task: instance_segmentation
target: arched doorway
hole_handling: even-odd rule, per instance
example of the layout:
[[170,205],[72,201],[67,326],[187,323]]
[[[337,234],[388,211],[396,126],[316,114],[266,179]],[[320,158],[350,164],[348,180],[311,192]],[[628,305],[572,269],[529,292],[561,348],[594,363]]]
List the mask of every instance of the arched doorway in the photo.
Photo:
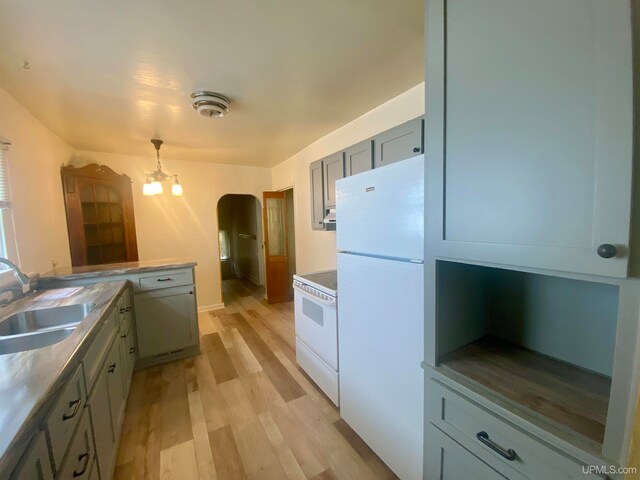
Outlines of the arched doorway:
[[217,205],[219,257],[223,297],[224,301],[225,290],[224,286],[225,282],[246,282],[250,285],[257,287],[264,287],[265,277],[262,231],[262,211],[260,202],[254,195],[240,194],[226,194],[220,198]]

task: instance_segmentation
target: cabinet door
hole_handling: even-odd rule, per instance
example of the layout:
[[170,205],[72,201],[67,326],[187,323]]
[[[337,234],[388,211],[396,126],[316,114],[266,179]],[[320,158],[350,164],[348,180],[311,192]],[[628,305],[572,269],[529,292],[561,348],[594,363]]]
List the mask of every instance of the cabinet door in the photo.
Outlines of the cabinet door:
[[[459,480],[463,479],[490,480],[507,479],[507,477],[499,473],[430,423],[426,428],[425,445],[425,478],[436,480]],[[521,475],[517,477],[510,477],[514,480],[518,479],[525,480]]]
[[121,353],[122,341],[115,341],[111,349],[111,352],[105,364],[110,407],[111,412],[112,425],[115,439],[119,437],[121,421],[122,421],[126,404],[126,399],[123,389],[123,383],[124,367]]
[[85,409],[70,445],[62,467],[56,476],[56,480],[88,480],[90,476],[95,454],[95,449],[92,429],[88,413]]
[[325,215],[324,202],[323,179],[323,163],[321,159],[310,164],[310,187],[312,215],[312,230],[325,230],[323,220]]
[[423,118],[417,118],[412,120],[384,132],[374,137],[374,168],[378,168],[388,164],[417,156],[423,152]]
[[44,432],[39,432],[35,437],[28,449],[21,460],[17,468],[11,476],[11,480],[53,480],[53,473],[45,438]]
[[107,479],[111,478],[113,459],[115,453],[116,437],[113,429],[112,414],[109,400],[108,373],[104,369],[100,374],[96,382],[88,402],[91,420],[93,427],[97,459],[101,477]]
[[325,209],[336,206],[336,197],[335,182],[344,177],[344,156],[343,152],[338,152],[323,159],[324,173],[324,205]]
[[193,286],[163,289],[134,295],[139,357],[143,358],[176,351],[191,346],[198,344],[197,321],[197,315],[195,305],[195,290]]
[[[431,252],[439,256],[572,272],[624,277],[627,273],[632,163],[632,72],[631,29],[628,0],[569,0],[558,2],[491,0],[447,0],[445,9],[443,0],[427,1],[426,139],[429,173]],[[614,257],[602,258],[597,251],[601,244],[615,247]],[[614,252],[609,246],[600,253],[605,256]]]
[[123,391],[124,399],[128,397],[134,366],[135,358],[135,329],[133,322],[129,323],[127,332],[120,335],[119,344],[121,361],[122,365],[122,377]]
[[373,168],[373,140],[366,140],[346,149],[344,153],[345,157],[345,176],[351,176],[369,170]]

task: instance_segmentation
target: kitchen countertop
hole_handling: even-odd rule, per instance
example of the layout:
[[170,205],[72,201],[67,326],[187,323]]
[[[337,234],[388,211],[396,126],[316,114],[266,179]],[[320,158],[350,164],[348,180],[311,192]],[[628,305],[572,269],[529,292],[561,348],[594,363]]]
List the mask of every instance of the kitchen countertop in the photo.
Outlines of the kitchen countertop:
[[0,478],[7,477],[16,464],[32,436],[38,429],[47,412],[45,407],[49,406],[55,395],[66,382],[75,369],[106,318],[106,313],[116,302],[120,292],[126,288],[126,281],[99,283],[84,287],[79,291],[66,298],[52,300],[39,298],[44,293],[52,290],[36,291],[0,309],[0,320],[15,313],[29,309],[38,309],[85,303],[95,304],[93,309],[76,328],[71,335],[59,343],[38,349],[10,354],[0,355]]
[[42,281],[55,280],[63,280],[98,277],[155,271],[194,267],[197,263],[193,259],[187,258],[174,258],[161,260],[129,262],[107,264],[70,267],[60,267],[41,275]]

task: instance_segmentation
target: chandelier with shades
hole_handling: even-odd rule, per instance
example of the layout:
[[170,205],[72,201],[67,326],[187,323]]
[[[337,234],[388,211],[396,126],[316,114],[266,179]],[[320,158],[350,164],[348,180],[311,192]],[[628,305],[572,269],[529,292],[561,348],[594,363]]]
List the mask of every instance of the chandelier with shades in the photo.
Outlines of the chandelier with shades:
[[143,189],[143,195],[148,196],[158,195],[163,193],[163,187],[162,183],[172,178],[174,179],[171,190],[173,196],[183,196],[183,191],[182,186],[178,180],[178,176],[165,173],[162,170],[159,151],[163,141],[159,139],[152,139],[151,143],[155,146],[157,159],[156,170],[147,174]]

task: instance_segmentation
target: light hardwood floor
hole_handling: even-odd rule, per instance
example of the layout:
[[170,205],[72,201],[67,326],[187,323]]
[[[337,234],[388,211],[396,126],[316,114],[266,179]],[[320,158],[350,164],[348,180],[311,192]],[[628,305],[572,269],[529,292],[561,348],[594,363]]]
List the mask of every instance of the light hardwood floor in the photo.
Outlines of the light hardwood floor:
[[224,281],[225,309],[199,315],[202,355],[135,372],[128,401],[115,474],[116,479],[234,480],[239,479],[267,480],[272,479],[388,479],[397,478],[375,454],[340,417],[339,412],[296,364],[293,303],[270,305],[262,299],[263,292],[242,281]]

